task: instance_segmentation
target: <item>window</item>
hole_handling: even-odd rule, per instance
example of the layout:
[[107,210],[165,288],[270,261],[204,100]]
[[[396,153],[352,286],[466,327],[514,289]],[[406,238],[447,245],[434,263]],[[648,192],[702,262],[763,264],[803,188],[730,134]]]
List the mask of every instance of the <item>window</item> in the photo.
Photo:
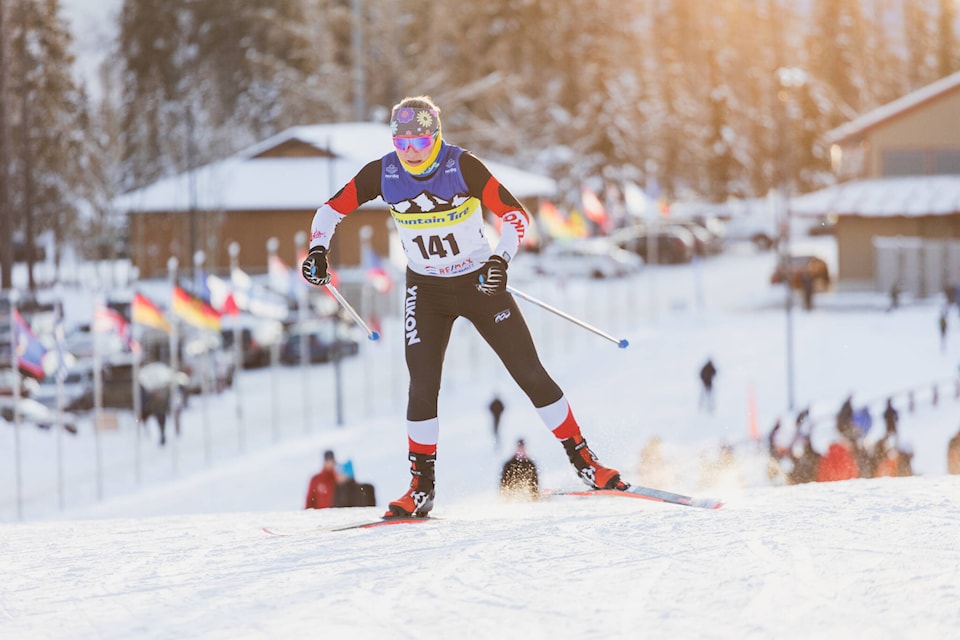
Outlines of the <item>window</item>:
[[925,152],[918,150],[899,150],[895,151],[886,151],[882,152],[882,176],[886,177],[914,175],[926,175],[926,171]]
[[890,150],[882,152],[882,173],[883,177],[920,175],[960,175],[960,149],[940,149],[936,150]]
[[935,150],[932,155],[932,169],[931,173],[935,175],[960,175],[960,149]]

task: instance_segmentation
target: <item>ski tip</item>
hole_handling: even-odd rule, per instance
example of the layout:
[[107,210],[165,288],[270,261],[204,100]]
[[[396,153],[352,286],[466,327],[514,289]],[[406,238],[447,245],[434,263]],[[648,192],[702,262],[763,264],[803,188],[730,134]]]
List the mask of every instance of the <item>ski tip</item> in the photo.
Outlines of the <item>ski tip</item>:
[[370,341],[375,341],[379,340],[380,336],[380,334],[376,331],[372,331],[369,336]]
[[624,349],[628,347],[630,342],[626,339],[621,339],[618,344],[618,348]]

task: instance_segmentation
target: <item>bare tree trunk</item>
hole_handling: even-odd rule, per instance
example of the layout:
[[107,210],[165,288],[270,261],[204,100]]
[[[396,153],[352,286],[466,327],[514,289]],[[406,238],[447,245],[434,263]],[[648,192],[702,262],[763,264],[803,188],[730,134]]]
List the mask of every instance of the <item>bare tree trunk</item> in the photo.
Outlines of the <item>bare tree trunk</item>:
[[13,244],[12,239],[12,213],[9,208],[8,182],[9,160],[6,109],[6,68],[5,45],[7,38],[5,37],[4,4],[0,1],[0,291],[12,289]]
[[25,236],[24,240],[25,258],[28,274],[28,288],[33,293],[36,289],[34,277],[35,249],[33,200],[33,165],[31,131],[31,112],[29,106],[29,90],[26,65],[27,54],[26,45],[29,26],[27,14],[26,0],[21,0],[20,5],[23,31],[20,40],[21,45],[20,56],[20,81],[21,109],[23,180],[23,212],[25,227]]

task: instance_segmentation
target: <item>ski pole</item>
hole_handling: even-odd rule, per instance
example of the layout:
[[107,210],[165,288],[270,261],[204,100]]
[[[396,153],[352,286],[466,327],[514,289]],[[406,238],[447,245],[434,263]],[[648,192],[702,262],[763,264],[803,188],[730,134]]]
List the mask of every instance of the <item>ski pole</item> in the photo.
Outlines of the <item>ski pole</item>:
[[563,318],[582,328],[587,330],[616,344],[622,349],[630,345],[626,339],[618,339],[587,323],[541,301],[508,285],[506,290],[516,296],[534,304]]
[[360,327],[366,332],[369,340],[375,341],[379,339],[379,333],[373,330],[368,326],[357,312],[346,300],[332,283],[325,284],[327,289]]

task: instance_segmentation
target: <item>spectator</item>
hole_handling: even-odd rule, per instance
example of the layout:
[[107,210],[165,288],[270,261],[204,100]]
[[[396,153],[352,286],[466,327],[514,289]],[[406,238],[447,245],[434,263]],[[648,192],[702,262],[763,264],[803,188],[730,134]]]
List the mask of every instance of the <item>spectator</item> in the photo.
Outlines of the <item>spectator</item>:
[[780,461],[787,453],[787,448],[779,444],[777,441],[782,425],[782,420],[778,417],[768,436],[768,450],[770,457]]
[[497,394],[495,394],[489,406],[489,410],[492,417],[492,429],[494,438],[495,448],[499,450],[500,441],[499,432],[501,417],[505,409],[504,404]]
[[807,311],[813,310],[814,291],[815,283],[813,278],[807,270],[804,270],[802,274],[802,285],[804,309]]
[[901,290],[899,282],[895,282],[891,287],[890,292],[890,307],[888,308],[888,312],[899,308]]
[[709,357],[707,361],[700,370],[699,374],[702,385],[702,390],[700,400],[700,408],[706,407],[711,414],[714,410],[713,387],[713,381],[717,374],[717,368]]
[[873,477],[897,477],[898,453],[889,447],[889,440],[888,436],[884,436],[876,444],[874,448],[874,470]]
[[947,469],[949,474],[960,474],[960,432],[959,430],[955,436],[949,441],[947,451]]
[[912,464],[912,459],[914,455],[911,445],[906,444],[900,444],[898,447],[897,462],[897,477],[908,477],[913,475]]
[[885,436],[896,436],[899,416],[897,411],[892,404],[892,398],[888,397],[883,415],[886,429]]
[[778,417],[773,427],[768,435],[768,452],[767,475],[769,480],[776,484],[782,484],[786,479],[786,477],[780,461],[789,456],[789,449],[783,445],[779,444],[777,440],[782,426],[782,420]]
[[338,488],[348,482],[348,477],[337,469],[334,451],[328,450],[323,453],[322,470],[311,478],[306,498],[305,509],[319,509],[340,506],[347,506],[338,503]]
[[164,446],[166,442],[165,428],[166,426],[166,419],[170,409],[170,399],[169,387],[155,387],[148,390],[143,384],[139,385],[141,398],[140,399],[140,421],[146,427],[149,418],[152,416],[156,419],[159,431],[159,445]]
[[852,395],[848,395],[837,414],[836,419],[836,430],[842,435],[850,439],[854,439],[853,428],[853,421],[854,411],[852,405]]
[[794,462],[793,470],[788,474],[788,478],[791,484],[799,484],[812,482],[816,480],[821,465],[822,457],[812,446],[809,435],[804,435],[801,440],[801,452],[799,456],[791,451]]
[[866,405],[855,411],[852,417],[852,424],[857,428],[858,439],[865,437],[869,432],[872,427],[873,422],[869,407]]
[[501,494],[509,498],[529,500],[537,500],[539,496],[539,490],[538,473],[536,465],[528,456],[525,447],[525,441],[521,438],[517,443],[515,454],[504,464],[501,472],[500,487]]
[[855,448],[853,443],[847,438],[842,438],[830,444],[827,452],[820,461],[816,476],[817,482],[827,482],[853,479],[861,476],[854,452]]
[[945,352],[946,348],[946,343],[948,323],[947,318],[947,311],[945,307],[941,311],[939,319],[939,328],[941,348],[941,352]]

